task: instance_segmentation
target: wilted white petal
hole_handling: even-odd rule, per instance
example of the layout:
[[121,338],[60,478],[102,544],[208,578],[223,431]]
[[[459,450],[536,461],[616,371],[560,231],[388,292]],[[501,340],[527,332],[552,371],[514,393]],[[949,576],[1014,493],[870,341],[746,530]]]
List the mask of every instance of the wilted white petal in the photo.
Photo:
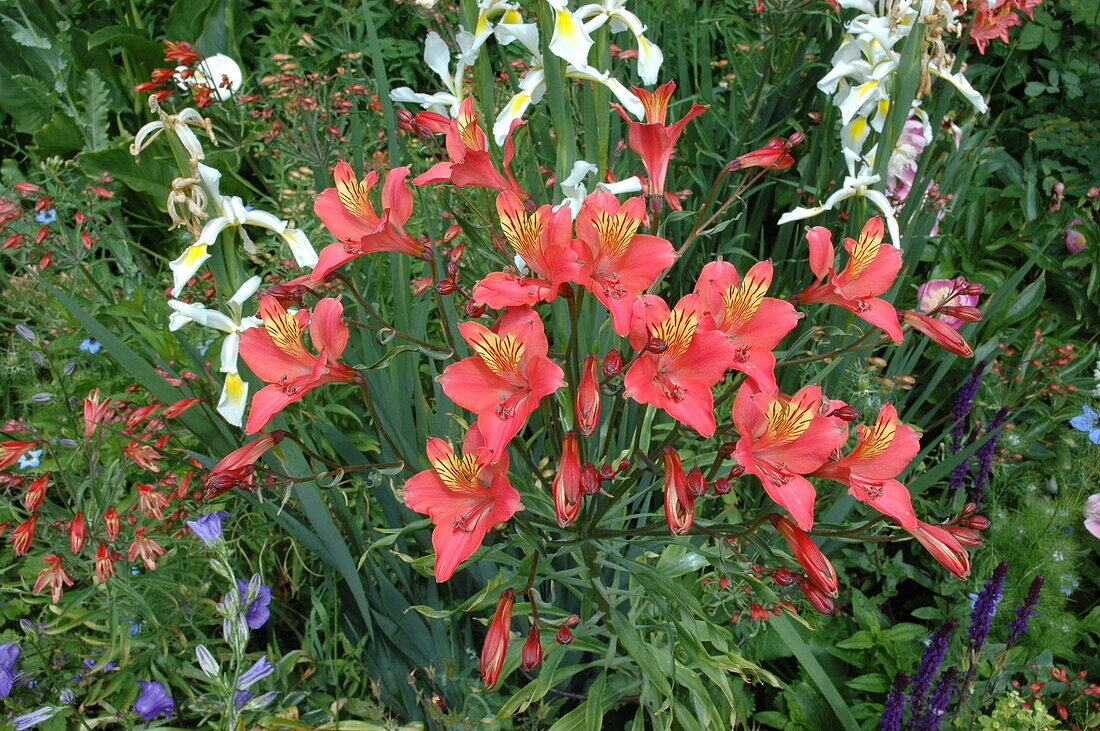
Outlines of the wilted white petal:
[[642,35],[638,35],[637,39],[638,43],[638,74],[646,85],[657,84],[660,68],[664,59],[661,49]]
[[901,249],[901,236],[898,222],[892,205],[883,193],[875,190],[866,189],[861,194],[882,212],[891,238],[891,242],[896,249]]
[[601,182],[596,185],[596,189],[616,195],[621,195],[629,193],[634,193],[642,191],[643,185],[641,178],[637,176],[632,176],[623,180],[609,183],[605,182]]
[[425,42],[424,61],[441,79],[450,79],[450,52],[445,41],[435,31],[429,31]]
[[572,78],[579,78],[600,83],[610,90],[625,108],[638,119],[644,119],[645,111],[644,106],[635,94],[629,90],[617,79],[591,66],[577,67],[570,67],[566,69],[566,76]]
[[935,63],[929,63],[928,68],[929,72],[936,76],[944,79],[953,85],[975,108],[980,113],[986,113],[988,110],[988,106],[981,94],[976,91],[965,77],[960,73],[954,73],[942,71]]
[[229,333],[234,332],[237,327],[236,323],[223,313],[217,310],[207,308],[200,303],[187,303],[177,300],[169,300],[168,306],[181,316],[201,325]]
[[228,305],[235,305],[239,307],[241,305],[253,296],[262,282],[261,276],[254,276],[243,283],[228,301]]
[[782,215],[778,221],[779,225],[816,216],[828,210],[827,206],[819,206],[810,208],[799,207]]
[[136,156],[157,134],[163,130],[165,126],[163,121],[157,120],[146,124],[139,129],[130,148],[130,153]]

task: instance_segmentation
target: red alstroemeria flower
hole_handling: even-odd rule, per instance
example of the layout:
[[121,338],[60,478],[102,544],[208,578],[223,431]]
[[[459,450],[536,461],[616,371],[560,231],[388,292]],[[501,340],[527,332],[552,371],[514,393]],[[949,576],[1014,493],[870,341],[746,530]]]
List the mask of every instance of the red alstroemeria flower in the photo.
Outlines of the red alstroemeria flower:
[[645,216],[645,200],[636,196],[621,204],[610,193],[596,192],[585,198],[576,221],[577,237],[573,242],[580,264],[581,276],[577,281],[594,294],[610,311],[615,332],[623,337],[629,333],[633,306],[640,293],[647,289],[677,259],[672,243],[662,238],[637,232]]
[[[776,395],[755,389],[751,382],[747,381],[739,388],[733,407],[733,421],[741,436],[736,444],[735,459],[746,471],[755,475],[771,498],[788,510],[798,527],[806,531],[813,528],[816,492],[813,486],[804,476],[818,469],[845,440],[847,433],[847,422],[822,412],[823,400],[820,385],[807,385],[792,396]],[[825,410],[832,411],[831,402],[825,401]]]
[[974,351],[965,339],[952,327],[943,321],[920,312],[908,310],[903,310],[901,315],[904,322],[920,332],[924,333],[938,345],[949,352],[965,357],[973,357]]
[[536,276],[528,276],[516,271],[491,272],[477,284],[472,294],[473,301],[498,309],[513,306],[522,306],[555,299],[562,283],[575,280],[578,272],[577,256],[570,245],[572,221],[569,210],[564,206],[555,211],[548,205],[543,205],[532,213],[527,213],[520,198],[510,190],[505,190],[497,198],[496,205],[503,235],[525,267],[529,268]]
[[[891,245],[883,243],[884,229],[882,218],[871,218],[865,225],[857,241],[846,237],[844,245],[850,256],[845,267],[838,275],[833,267],[835,254],[830,232],[823,227],[811,227],[806,234],[810,249],[810,266],[816,277],[815,283],[795,296],[798,303],[822,302],[838,305],[851,311],[864,320],[881,329],[895,342],[902,342],[903,335],[896,311],[892,304],[878,297],[892,286],[902,264],[900,253]],[[829,281],[821,283],[828,276]]]
[[280,429],[261,435],[249,443],[231,452],[220,460],[203,480],[205,488],[204,499],[209,500],[221,495],[234,487],[248,489],[252,487],[256,462],[273,447],[290,434]]
[[511,174],[510,164],[514,154],[513,131],[523,123],[517,119],[512,125],[504,146],[504,167],[508,177],[499,172],[491,160],[487,144],[487,138],[478,121],[480,115],[474,110],[472,97],[467,97],[461,104],[458,116],[450,120],[446,133],[445,147],[450,160],[437,163],[424,173],[414,178],[413,183],[419,186],[443,182],[449,182],[459,187],[473,186],[501,191],[510,190],[523,200],[529,197]]
[[881,408],[874,426],[859,425],[858,430],[858,442],[851,452],[835,460],[830,460],[812,474],[834,480],[849,487],[849,494],[893,519],[906,530],[914,529],[918,522],[913,509],[909,490],[894,478],[904,470],[920,450],[919,438],[911,427],[899,423],[895,407],[888,403]]
[[772,138],[761,148],[737,157],[726,166],[728,171],[735,171],[753,167],[778,170],[786,169],[794,165],[795,159],[788,153],[793,147],[801,143],[804,138],[803,133],[794,133],[786,140],[779,138]]
[[447,442],[433,437],[427,441],[427,455],[433,467],[412,477],[405,483],[404,500],[409,509],[428,515],[435,525],[432,538],[436,556],[434,571],[438,582],[447,581],[459,565],[477,550],[487,533],[494,525],[508,520],[523,507],[519,495],[507,478],[508,452],[495,453],[484,446],[484,438],[475,425],[466,434],[461,458]]
[[12,543],[14,552],[18,556],[26,554],[29,550],[33,540],[38,519],[38,514],[34,513],[29,518],[14,529],[11,534],[9,539]]
[[[653,404],[706,437],[713,435],[716,428],[712,388],[723,376],[734,354],[734,347],[723,333],[714,329],[708,317],[700,311],[697,298],[691,295],[684,297],[671,311],[663,300],[654,295],[646,295],[638,305],[648,333],[647,340],[635,337],[631,342],[640,353],[624,377],[624,395],[642,403]],[[657,348],[652,347],[656,341],[661,341]]]
[[619,104],[611,104],[630,125],[628,136],[630,148],[641,157],[647,176],[646,195],[663,200],[667,171],[676,143],[687,123],[708,109],[707,105],[694,104],[685,116],[673,124],[666,126],[668,106],[671,97],[676,88],[675,82],[670,81],[651,92],[635,86],[633,90],[645,108],[645,123],[634,121]]
[[424,254],[424,246],[406,232],[404,227],[412,213],[413,201],[406,179],[410,171],[408,167],[394,168],[387,173],[381,196],[382,214],[377,214],[369,195],[380,177],[376,171],[370,171],[362,181],[357,180],[350,164],[340,161],[334,168],[335,187],[324,190],[315,201],[314,210],[326,227],[339,241],[324,248],[309,278],[313,282],[320,282],[341,266],[365,254],[381,251],[394,251],[419,257]]
[[939,563],[959,578],[965,580],[970,575],[970,564],[969,557],[964,547],[946,527],[917,521],[916,526],[908,530],[929,552]]
[[492,330],[472,321],[460,323],[459,330],[476,354],[447,367],[439,378],[445,393],[458,405],[476,413],[478,425],[488,447],[496,454],[502,454],[506,445],[522,428],[542,398],[553,393],[564,385],[564,371],[546,356],[548,346],[543,324],[536,312],[528,307],[508,308]]
[[[278,413],[289,404],[300,399],[313,388],[326,383],[355,382],[361,377],[358,371],[338,361],[348,342],[349,331],[342,319],[343,306],[337,299],[327,298],[318,301],[312,313],[303,309],[290,316],[274,297],[264,295],[259,310],[264,326],[247,329],[241,336],[240,354],[254,373],[268,384],[253,396],[249,417],[245,429],[246,433],[254,433],[260,430]],[[318,355],[311,354],[302,343],[302,332],[308,327]]]
[[148,571],[156,570],[156,556],[165,554],[165,549],[146,535],[147,528],[140,527],[135,530],[134,539],[129,549],[128,560],[134,562],[137,558],[141,558]]
[[781,339],[795,327],[800,315],[789,302],[765,296],[773,277],[773,268],[770,259],[756,264],[747,271],[743,281],[733,264],[723,261],[710,262],[703,267],[695,288],[704,309],[712,318],[716,328],[725,333],[737,350],[729,367],[750,377],[761,390],[775,393],[777,389],[774,373],[775,359],[773,351]]
[[37,441],[22,442],[18,441],[8,441],[4,442],[0,442],[0,469],[4,469],[19,460],[19,458],[38,445]]
[[48,566],[40,571],[31,591],[39,592],[48,586],[50,587],[52,602],[56,604],[62,598],[64,590],[63,586],[69,586],[73,585],[73,579],[64,571],[61,557],[55,554],[48,554],[43,556],[43,560]]
[[120,556],[111,551],[106,542],[100,542],[96,552],[96,556],[94,566],[97,581],[101,583],[107,581],[115,575],[114,561]]

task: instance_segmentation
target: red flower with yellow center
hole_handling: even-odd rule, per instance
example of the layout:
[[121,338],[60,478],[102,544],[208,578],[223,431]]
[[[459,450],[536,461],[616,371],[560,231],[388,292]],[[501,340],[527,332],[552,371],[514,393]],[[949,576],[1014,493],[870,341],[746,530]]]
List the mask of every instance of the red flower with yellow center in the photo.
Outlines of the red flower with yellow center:
[[492,526],[510,519],[522,506],[519,495],[507,478],[508,456],[506,452],[497,455],[484,446],[484,437],[475,425],[467,433],[460,457],[446,441],[435,438],[428,439],[427,454],[432,467],[413,476],[405,483],[404,500],[409,509],[428,515],[435,525],[432,538],[436,556],[434,572],[438,581],[448,580],[460,564],[475,552]]

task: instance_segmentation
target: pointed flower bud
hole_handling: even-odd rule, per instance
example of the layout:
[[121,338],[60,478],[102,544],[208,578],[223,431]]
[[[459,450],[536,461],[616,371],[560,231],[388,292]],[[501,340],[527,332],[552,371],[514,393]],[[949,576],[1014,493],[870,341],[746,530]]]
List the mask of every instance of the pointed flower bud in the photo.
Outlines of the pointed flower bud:
[[581,501],[581,467],[578,442],[576,432],[568,431],[563,439],[561,460],[552,484],[552,490],[555,513],[560,526],[564,528],[572,524],[578,515]]
[[515,593],[510,589],[506,589],[500,596],[494,616],[489,626],[480,658],[480,668],[483,681],[487,688],[492,688],[497,684],[506,656],[510,638],[511,620],[515,597]]
[[682,535],[687,533],[693,525],[694,517],[694,497],[688,490],[686,477],[678,454],[673,448],[666,448],[664,456],[664,479],[665,511],[666,519],[670,532],[674,535]]
[[107,581],[115,575],[114,563],[115,557],[106,542],[100,542],[96,552],[95,564],[94,564],[97,581],[101,583]]
[[982,544],[983,540],[980,534],[976,531],[968,527],[962,526],[952,526],[946,525],[942,528],[949,533],[964,547],[976,547]]
[[906,310],[901,313],[902,320],[930,338],[938,345],[949,352],[965,357],[973,357],[974,351],[965,340],[952,328],[942,321],[919,312]]
[[30,484],[24,496],[24,505],[29,512],[36,512],[42,503],[50,478],[50,473],[45,473]]
[[114,506],[110,506],[104,513],[105,530],[109,540],[117,540],[120,532],[121,524],[119,515]]
[[835,608],[835,604],[832,598],[822,591],[816,583],[801,575],[795,575],[795,580],[805,596],[815,610],[824,615],[832,614]]
[[859,411],[853,407],[847,404],[844,404],[836,408],[831,411],[828,416],[837,418],[844,421],[851,422],[857,420],[859,417]]
[[537,625],[532,625],[529,631],[527,639],[522,648],[521,655],[521,669],[525,671],[529,672],[537,667],[541,664],[542,656],[542,648],[540,636],[540,631]]
[[573,632],[567,628],[562,628],[557,633],[555,637],[556,642],[561,645],[569,645],[574,641]]
[[732,489],[732,486],[729,480],[725,478],[717,478],[712,484],[713,491],[717,495],[726,495],[730,493]]
[[598,362],[596,357],[590,354],[585,357],[582,375],[575,399],[575,415],[578,429],[584,436],[589,437],[594,433],[598,425],[601,408],[599,386],[597,375]]
[[38,518],[38,514],[32,514],[30,518],[15,528],[12,532],[10,539],[12,543],[14,552],[18,556],[26,554],[29,550],[33,539]]
[[70,546],[73,554],[79,554],[82,549],[85,542],[86,535],[84,515],[82,511],[77,511],[69,525]]
[[965,549],[955,536],[943,526],[929,524],[918,521],[917,526],[908,530],[932,555],[937,561],[951,572],[961,579],[966,579],[970,572],[970,564],[969,557]]
[[769,517],[773,525],[791,548],[795,558],[807,573],[808,578],[826,595],[834,598],[838,593],[838,582],[834,567],[814,542],[811,537],[786,518],[778,514],[771,514]]

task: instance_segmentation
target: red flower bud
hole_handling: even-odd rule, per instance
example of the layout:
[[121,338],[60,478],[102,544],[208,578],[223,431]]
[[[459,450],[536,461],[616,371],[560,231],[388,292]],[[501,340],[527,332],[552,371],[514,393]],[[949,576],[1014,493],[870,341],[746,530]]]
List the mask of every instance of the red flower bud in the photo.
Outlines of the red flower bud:
[[591,462],[585,462],[581,468],[581,492],[586,495],[590,495],[599,494],[601,487],[601,478],[599,473]]
[[734,457],[736,450],[736,442],[725,442],[719,446],[718,451],[719,455],[722,460],[728,460]]
[[50,477],[50,473],[45,473],[31,483],[28,487],[24,497],[24,504],[27,510],[33,513],[37,511],[43,501],[45,493],[49,483]]
[[457,288],[457,286],[453,280],[449,279],[445,279],[437,282],[434,288],[437,293],[441,295],[448,295],[454,292]]
[[119,516],[114,506],[110,506],[104,513],[105,528],[106,534],[109,540],[117,540],[120,532],[121,524]]
[[575,416],[578,428],[583,435],[590,437],[595,431],[598,425],[601,407],[599,387],[597,376],[598,361],[596,357],[590,354],[585,357],[583,371],[575,398]]
[[604,377],[608,378],[616,376],[621,373],[623,365],[622,356],[619,350],[613,348],[605,356],[602,363],[602,369]]
[[859,411],[853,407],[847,404],[845,404],[831,411],[828,416],[837,418],[847,422],[851,422],[857,420],[860,415]]
[[542,648],[539,629],[536,625],[532,625],[529,631],[527,639],[522,648],[521,655],[521,669],[529,672],[537,667],[541,663],[542,657]]
[[705,495],[707,491],[707,483],[699,467],[695,467],[686,475],[686,484],[688,493],[693,497],[697,498]]
[[70,545],[73,554],[79,554],[84,545],[86,536],[85,531],[85,521],[82,511],[77,511],[69,525]]
[[654,354],[660,354],[665,352],[668,348],[668,343],[660,338],[650,338],[646,344],[645,349],[647,351]]
[[826,595],[834,598],[838,593],[838,582],[834,567],[809,536],[788,519],[778,514],[771,514],[770,521],[790,547],[796,559],[806,572],[810,580]]
[[732,489],[730,481],[725,478],[717,478],[712,484],[713,491],[717,495],[725,495],[730,493]]
[[555,639],[558,644],[565,645],[570,645],[573,641],[573,632],[567,628],[562,628],[557,633]]
[[100,542],[96,552],[95,567],[95,572],[98,582],[104,582],[113,577],[115,573],[114,566],[114,557],[106,542]]
[[795,582],[795,573],[784,567],[780,567],[773,572],[772,577],[773,581],[779,586],[788,586]]
[[754,601],[750,606],[750,617],[752,621],[768,621],[771,617],[771,615],[765,607],[759,603]]
[[480,668],[483,681],[486,687],[491,688],[495,686],[498,680],[505,660],[510,639],[511,619],[515,598],[515,594],[510,588],[501,593],[495,613],[487,632],[480,659]]
[[988,529],[991,523],[989,519],[984,516],[978,515],[973,515],[964,520],[962,524],[971,529],[976,531],[980,531]]
[[18,556],[26,554],[29,550],[33,539],[38,518],[38,514],[32,514],[28,519],[13,530],[10,539],[12,543],[14,552]]
[[795,580],[805,596],[815,610],[822,614],[827,615],[832,614],[835,608],[833,600],[820,589],[815,583],[800,575],[796,575]]
[[664,456],[664,487],[666,520],[670,531],[673,535],[682,535],[687,533],[693,525],[694,517],[694,496],[687,490],[687,478],[683,470],[680,458],[675,450],[671,448],[666,448]]
[[568,627],[574,627],[580,623],[580,619],[579,615],[575,614],[570,614],[566,619],[564,623]]
[[558,470],[551,485],[556,516],[560,526],[564,528],[572,524],[578,515],[581,501],[581,466],[576,432],[568,431],[562,441],[562,455]]
[[733,480],[738,478],[742,476],[745,472],[745,468],[741,465],[738,464],[731,467],[728,475],[728,479]]
[[475,303],[472,299],[467,301],[466,305],[464,307],[464,311],[467,317],[474,318],[479,318],[486,312],[486,305]]
[[954,317],[965,322],[976,322],[983,319],[983,315],[978,308],[971,306],[945,306],[940,309],[940,314]]
[[974,353],[972,348],[954,329],[937,319],[916,311],[904,310],[901,314],[902,320],[914,328],[931,338],[935,343],[949,352],[965,357],[973,357]]
[[602,481],[608,481],[613,479],[616,475],[616,470],[610,465],[606,464],[599,467],[599,476]]
[[951,534],[962,546],[971,547],[975,547],[982,544],[983,540],[980,534],[970,528],[962,526],[950,526],[946,525],[942,528]]
[[973,502],[967,502],[964,506],[961,512],[961,517],[967,517],[976,513],[979,509],[978,504]]
[[969,556],[960,541],[944,526],[928,524],[918,521],[917,526],[909,531],[932,555],[937,561],[951,572],[961,579],[965,579],[969,576],[970,568]]

